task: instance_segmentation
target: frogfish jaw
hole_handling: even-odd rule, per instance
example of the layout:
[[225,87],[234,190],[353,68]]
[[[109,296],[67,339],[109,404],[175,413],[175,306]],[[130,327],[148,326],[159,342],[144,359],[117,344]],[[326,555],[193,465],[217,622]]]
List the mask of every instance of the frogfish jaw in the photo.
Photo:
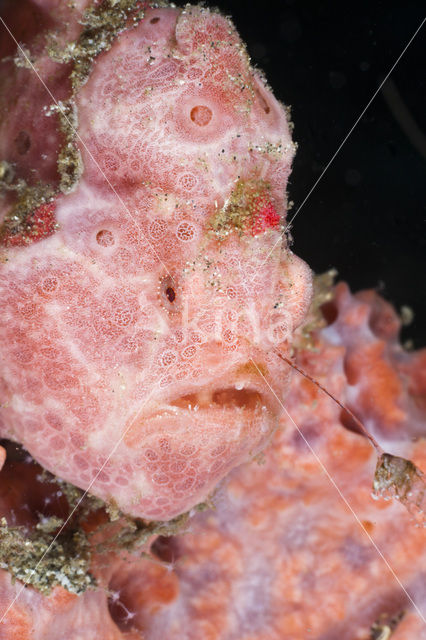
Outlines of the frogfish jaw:
[[171,398],[167,403],[151,412],[134,417],[124,439],[127,460],[134,459],[136,469],[130,491],[120,496],[120,504],[125,503],[125,510],[129,513],[138,514],[143,513],[147,517],[157,519],[167,519],[188,510],[205,499],[215,489],[219,482],[232,468],[256,455],[264,447],[277,424],[278,411],[274,400],[253,373],[240,372],[232,383],[229,376],[206,387],[196,388],[190,393]]

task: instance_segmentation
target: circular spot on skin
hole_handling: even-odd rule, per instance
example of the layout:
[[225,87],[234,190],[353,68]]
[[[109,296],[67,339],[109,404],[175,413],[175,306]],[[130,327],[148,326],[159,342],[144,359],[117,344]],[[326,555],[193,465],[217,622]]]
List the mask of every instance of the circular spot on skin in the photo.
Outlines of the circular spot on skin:
[[238,315],[236,311],[232,309],[226,313],[226,318],[230,323],[234,323],[237,321],[238,317]]
[[103,161],[104,166],[107,171],[117,171],[119,167],[120,166],[118,161],[115,157],[111,156],[109,156],[105,154],[102,159]]
[[182,351],[182,357],[186,359],[191,359],[195,356],[196,352],[196,347],[192,345],[191,345],[187,347]]
[[193,477],[188,477],[183,480],[175,484],[175,489],[178,491],[186,491],[192,488],[195,482],[195,478]]
[[158,240],[162,238],[165,234],[167,230],[167,226],[164,220],[158,219],[154,219],[149,225],[148,230],[149,234],[153,239]]
[[109,483],[111,479],[109,475],[104,471],[99,471],[96,477],[96,479],[97,481],[103,483]]
[[222,469],[225,465],[226,463],[219,459],[220,460],[216,460],[212,465],[209,470],[212,473],[216,473]]
[[25,130],[21,130],[16,137],[14,141],[17,151],[19,155],[25,155],[29,150],[31,146],[31,140],[29,135]]
[[33,354],[31,350],[29,349],[22,348],[13,352],[14,357],[17,362],[21,364],[26,364],[30,362],[33,358]]
[[74,463],[76,464],[78,468],[83,470],[88,469],[89,465],[88,463],[83,456],[79,455],[75,455],[73,459],[74,459]]
[[49,443],[49,446],[56,450],[62,450],[65,446],[65,441],[63,438],[59,437],[54,437],[56,438],[51,439]]
[[179,176],[177,182],[178,187],[184,190],[189,192],[194,189],[198,182],[197,177],[190,173],[184,173]]
[[216,457],[221,455],[225,452],[227,447],[226,446],[225,444],[220,444],[222,445],[219,445],[209,453],[211,457]]
[[154,484],[161,485],[169,484],[170,480],[168,476],[166,474],[158,473],[157,473],[152,476],[152,480]]
[[179,239],[183,242],[190,242],[195,236],[194,226],[187,222],[181,222],[178,226],[176,234]]
[[190,114],[191,119],[197,126],[203,127],[209,124],[212,118],[212,112],[210,108],[204,105],[198,105],[193,107]]
[[61,421],[55,414],[51,413],[47,413],[46,415],[45,413],[45,419],[49,426],[59,431],[63,430],[63,426]]
[[152,24],[155,24],[159,22],[160,20],[160,18],[159,17],[155,17],[150,20],[151,25]]
[[223,333],[223,339],[226,343],[231,344],[236,340],[236,336],[235,335],[231,330],[232,329],[226,329]]
[[185,468],[187,464],[188,463],[184,460],[176,460],[170,464],[170,472],[178,474],[182,472]]
[[169,376],[164,376],[164,377],[160,379],[159,386],[160,388],[164,388],[172,384],[173,380],[172,376],[168,375]]
[[171,451],[171,446],[169,441],[168,439],[163,437],[158,440],[158,444],[163,453],[167,453]]
[[47,293],[51,293],[55,291],[57,289],[58,283],[57,279],[54,277],[48,277],[43,280],[42,284],[42,288],[43,292]]
[[39,314],[39,310],[37,306],[33,303],[27,303],[18,309],[20,315],[26,319],[31,319],[37,317]]
[[103,229],[99,231],[96,235],[96,241],[99,245],[103,247],[107,247],[111,246],[115,244],[115,241],[114,236],[111,231]]
[[83,434],[76,432],[70,434],[69,438],[73,447],[80,449],[83,449],[85,445],[85,438]]
[[168,350],[168,351],[163,352],[160,357],[160,361],[162,366],[167,367],[171,365],[176,359],[176,354],[172,351]]
[[181,330],[177,330],[174,335],[174,339],[177,343],[181,344],[182,343],[184,339],[184,335],[182,331]]
[[194,455],[195,452],[196,454],[196,448],[194,445],[190,444],[184,444],[180,449],[180,451],[181,455],[186,456],[190,456]]
[[134,322],[134,316],[131,309],[127,308],[123,306],[122,307],[118,306],[120,307],[115,308],[111,317],[113,323],[120,327],[126,327]]

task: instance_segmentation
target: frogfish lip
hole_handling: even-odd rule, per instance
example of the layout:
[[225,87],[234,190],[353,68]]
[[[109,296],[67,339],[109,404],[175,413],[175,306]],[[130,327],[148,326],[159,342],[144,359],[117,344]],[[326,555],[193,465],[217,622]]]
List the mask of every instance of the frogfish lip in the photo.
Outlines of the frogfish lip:
[[270,414],[277,415],[281,413],[280,402],[260,376],[251,375],[248,379],[236,378],[232,382],[228,376],[210,385],[194,386],[185,392],[170,396],[162,405],[162,410],[167,412],[168,408],[172,413],[184,411],[197,412],[207,411],[216,412],[230,411],[241,412],[253,412],[261,410],[266,411]]
[[252,410],[263,404],[261,395],[258,390],[251,388],[239,388],[235,386],[221,387],[214,389],[203,388],[191,393],[185,394],[171,401],[169,405],[175,407],[192,410],[202,409],[216,409],[220,408],[227,409],[232,409],[234,408]]
[[[244,373],[233,370],[227,375],[218,376],[215,380],[205,380],[197,386],[193,381],[156,398],[150,407],[136,418],[126,435],[126,443],[133,452],[136,466],[141,469],[141,496],[137,509],[144,517],[167,520],[190,509],[209,495],[223,478],[235,467],[250,460],[263,450],[277,427],[280,414],[280,406],[263,377],[246,368]],[[137,507],[133,504],[126,510],[135,511]]]

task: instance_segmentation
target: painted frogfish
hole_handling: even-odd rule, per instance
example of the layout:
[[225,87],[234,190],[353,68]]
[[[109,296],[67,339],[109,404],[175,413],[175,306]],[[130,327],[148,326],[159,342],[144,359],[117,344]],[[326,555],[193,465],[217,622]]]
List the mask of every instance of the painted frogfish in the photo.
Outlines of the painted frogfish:
[[74,41],[66,43],[59,26],[51,27],[47,48],[38,38],[30,56],[8,61],[2,93],[1,151],[3,178],[0,281],[3,319],[0,335],[2,393],[1,434],[20,443],[49,471],[119,506],[130,515],[167,520],[203,501],[230,469],[262,451],[275,428],[282,409],[266,383],[272,383],[282,398],[288,385],[288,368],[268,353],[272,344],[288,354],[294,329],[301,323],[311,297],[311,274],[306,264],[292,253],[282,232],[286,210],[286,183],[294,153],[287,113],[268,89],[262,76],[251,68],[247,53],[229,20],[202,7],[161,8],[108,2],[80,11],[65,9],[80,28]]

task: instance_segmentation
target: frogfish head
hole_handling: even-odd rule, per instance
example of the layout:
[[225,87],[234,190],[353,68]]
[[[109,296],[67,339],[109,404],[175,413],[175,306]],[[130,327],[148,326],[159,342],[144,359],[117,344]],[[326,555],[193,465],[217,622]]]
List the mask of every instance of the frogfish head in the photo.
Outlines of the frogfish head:
[[[113,500],[125,513],[150,519],[168,520],[204,500],[232,468],[250,459],[265,447],[278,422],[290,374],[272,352],[272,347],[289,354],[294,330],[302,322],[311,298],[311,272],[305,263],[291,252],[284,232],[287,206],[286,185],[294,153],[286,110],[274,97],[260,72],[252,68],[245,48],[231,22],[220,14],[197,6],[152,8],[148,3],[143,17],[134,28],[123,29],[108,50],[97,55],[87,79],[73,91],[65,107],[76,128],[72,142],[81,160],[81,172],[73,187],[55,191],[55,196],[38,210],[38,216],[54,215],[54,225],[41,237],[2,235],[0,282],[5,322],[0,330],[0,428],[3,436],[20,442],[45,468],[104,499]],[[16,75],[27,74],[27,91],[41,92],[30,70],[19,68]],[[18,136],[22,121],[14,117],[10,138]]]

